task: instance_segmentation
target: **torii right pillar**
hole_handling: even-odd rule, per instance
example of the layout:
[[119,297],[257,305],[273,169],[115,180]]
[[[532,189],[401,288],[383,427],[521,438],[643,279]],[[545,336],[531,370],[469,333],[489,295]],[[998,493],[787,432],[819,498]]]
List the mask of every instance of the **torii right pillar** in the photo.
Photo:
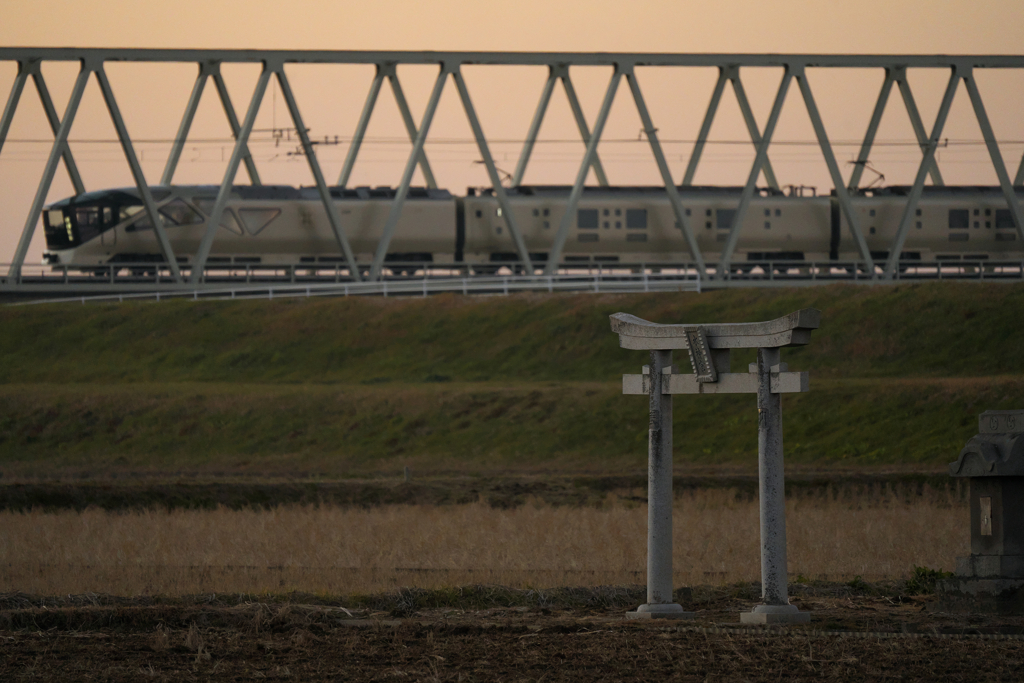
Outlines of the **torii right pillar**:
[[[780,358],[781,347],[807,345],[812,331],[820,326],[820,311],[806,308],[773,321],[706,325],[655,324],[622,312],[611,316],[612,331],[619,334],[621,348],[650,351],[651,362],[641,375],[623,375],[623,393],[650,396],[648,528],[648,602],[627,615],[633,618],[683,618],[693,615],[672,602],[672,394],[756,393],[758,411],[759,487],[762,591],[762,603],[741,615],[741,622],[756,624],[809,622],[811,613],[799,611],[788,599],[781,394],[808,391],[809,383],[807,372],[790,372]],[[757,348],[757,363],[750,364],[747,373],[730,373],[730,350],[736,348]],[[693,374],[679,374],[671,363],[672,350],[687,349]]]

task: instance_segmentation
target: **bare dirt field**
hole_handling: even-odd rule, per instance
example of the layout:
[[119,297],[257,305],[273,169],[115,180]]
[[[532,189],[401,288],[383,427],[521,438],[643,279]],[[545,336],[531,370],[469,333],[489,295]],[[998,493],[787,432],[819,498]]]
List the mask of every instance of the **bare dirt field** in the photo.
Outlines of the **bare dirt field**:
[[277,604],[235,603],[211,595],[162,605],[144,599],[111,601],[93,595],[38,602],[15,594],[0,596],[0,636],[5,657],[0,660],[0,681],[96,680],[111,681],[236,681],[268,678],[308,681],[678,681],[879,681],[883,680],[1018,681],[1024,674],[1024,618],[955,616],[931,611],[932,597],[907,597],[870,587],[858,589],[839,584],[796,588],[794,602],[815,615],[811,625],[782,628],[740,628],[737,613],[749,609],[758,587],[749,585],[695,590],[687,606],[699,612],[692,622],[626,621],[623,605],[563,608],[537,594],[533,606],[514,607],[409,609],[409,593],[390,594],[364,610],[303,603],[314,596],[295,595]]

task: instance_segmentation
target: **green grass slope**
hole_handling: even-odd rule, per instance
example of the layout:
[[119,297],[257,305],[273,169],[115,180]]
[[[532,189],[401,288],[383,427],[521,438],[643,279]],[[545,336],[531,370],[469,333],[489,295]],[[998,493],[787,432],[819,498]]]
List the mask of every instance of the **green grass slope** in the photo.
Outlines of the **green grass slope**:
[[[570,471],[604,472],[643,469],[646,455],[646,400],[620,394],[619,375],[639,371],[647,355],[619,348],[607,315],[623,310],[657,322],[731,322],[769,319],[806,306],[822,310],[822,324],[808,347],[782,351],[791,369],[811,371],[811,393],[783,398],[786,462],[814,467],[906,464],[935,468],[951,460],[975,430],[979,411],[1024,407],[1024,286],[934,283],[873,288],[846,286],[785,290],[733,290],[696,294],[463,297],[446,296],[423,299],[351,299],[17,306],[0,308],[0,472],[8,476],[101,476],[106,473],[317,474],[334,477],[396,472],[406,464],[421,472],[460,473]],[[756,410],[753,396],[679,397],[675,402],[676,456],[682,464],[756,466]],[[744,368],[754,354],[734,352],[734,369]]]

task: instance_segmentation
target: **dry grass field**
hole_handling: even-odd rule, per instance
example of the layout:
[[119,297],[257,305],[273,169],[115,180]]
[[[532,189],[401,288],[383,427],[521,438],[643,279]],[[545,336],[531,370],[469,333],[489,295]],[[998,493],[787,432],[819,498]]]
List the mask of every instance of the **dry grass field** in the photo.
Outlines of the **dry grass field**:
[[[440,506],[392,505],[364,509],[326,506],[285,506],[267,510],[198,510],[107,512],[97,509],[57,512],[0,512],[0,590],[43,595],[102,593],[125,596],[299,591],[340,595],[386,591],[399,587],[433,588],[484,583],[515,587],[645,584],[646,504],[624,495],[596,507],[551,506],[537,501],[512,509],[496,509],[482,503]],[[826,493],[790,500],[787,514],[790,575],[792,579],[894,579],[907,577],[916,565],[950,571],[956,556],[968,553],[968,509],[957,493],[925,489],[922,495],[907,496],[883,490],[857,496]],[[759,579],[758,503],[727,490],[698,490],[681,494],[675,503],[675,585],[710,585]]]

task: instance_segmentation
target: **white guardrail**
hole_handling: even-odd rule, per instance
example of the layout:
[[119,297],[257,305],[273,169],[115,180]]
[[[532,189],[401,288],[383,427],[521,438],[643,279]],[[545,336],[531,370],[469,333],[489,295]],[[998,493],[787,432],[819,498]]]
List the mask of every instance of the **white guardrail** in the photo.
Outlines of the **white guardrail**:
[[89,303],[179,299],[223,300],[256,298],[263,299],[326,296],[426,296],[443,293],[507,295],[525,291],[617,293],[652,292],[701,292],[701,282],[698,276],[655,275],[644,272],[633,279],[607,275],[498,276],[494,277],[431,278],[366,282],[291,284],[241,283],[235,286],[111,294],[94,294],[16,303],[11,305],[29,305],[43,303]]

